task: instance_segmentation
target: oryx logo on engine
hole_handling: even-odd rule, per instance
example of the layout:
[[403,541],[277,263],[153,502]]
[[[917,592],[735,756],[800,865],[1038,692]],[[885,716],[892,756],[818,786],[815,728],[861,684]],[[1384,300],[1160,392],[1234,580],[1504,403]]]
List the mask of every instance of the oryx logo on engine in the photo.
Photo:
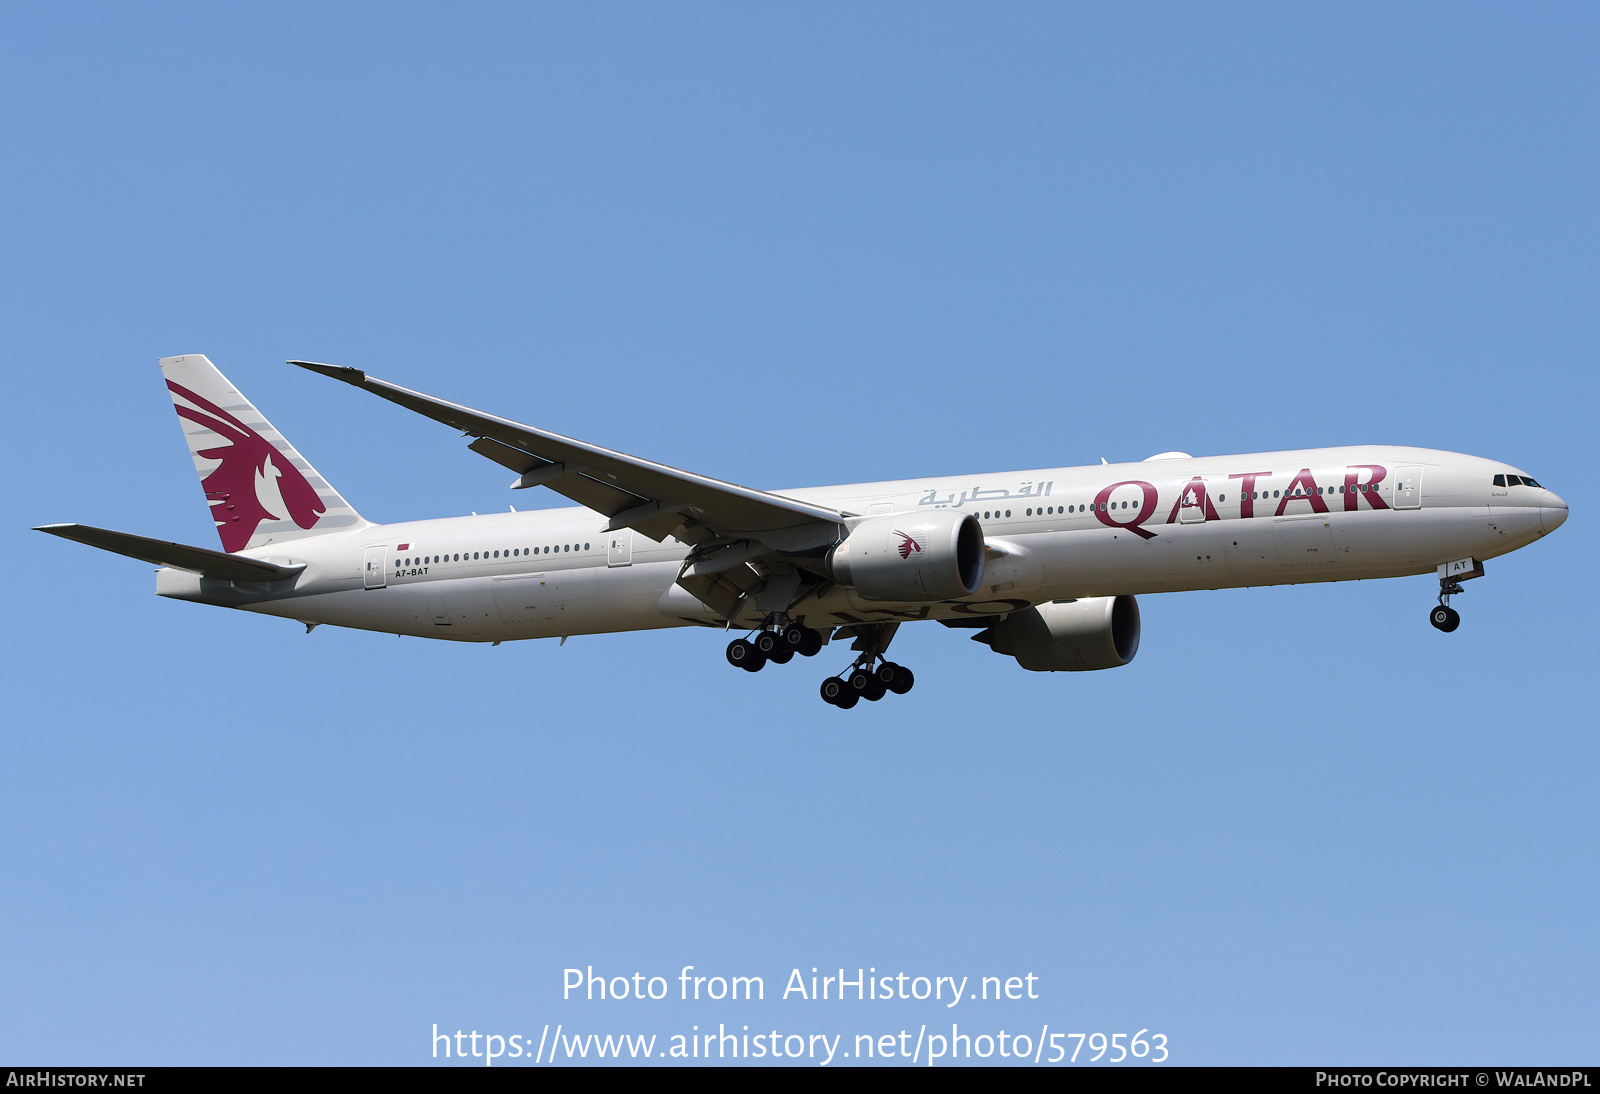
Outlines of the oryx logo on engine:
[[893,534],[901,537],[902,541],[898,549],[901,559],[908,559],[912,553],[922,553],[923,547],[912,536],[896,529]]

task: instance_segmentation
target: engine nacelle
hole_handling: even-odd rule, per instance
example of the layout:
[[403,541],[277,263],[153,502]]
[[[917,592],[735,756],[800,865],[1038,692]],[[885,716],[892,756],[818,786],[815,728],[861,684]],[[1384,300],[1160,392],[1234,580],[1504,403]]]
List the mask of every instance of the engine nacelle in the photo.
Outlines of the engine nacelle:
[[829,575],[839,584],[853,587],[860,597],[870,600],[927,603],[961,598],[977,591],[983,579],[985,547],[981,524],[969,514],[947,510],[877,517],[860,523],[826,557]]
[[983,634],[994,651],[1014,657],[1023,668],[1034,671],[1084,671],[1120,667],[1131,662],[1137,651],[1141,634],[1139,610],[1134,596],[1123,595],[1052,602],[1010,614]]

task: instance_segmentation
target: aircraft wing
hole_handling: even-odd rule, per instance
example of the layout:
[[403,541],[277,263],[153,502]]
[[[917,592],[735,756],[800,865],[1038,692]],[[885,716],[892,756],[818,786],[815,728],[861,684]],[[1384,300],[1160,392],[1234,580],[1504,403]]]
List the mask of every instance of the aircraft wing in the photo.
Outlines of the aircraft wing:
[[237,581],[266,582],[284,580],[304,570],[304,564],[285,566],[243,556],[73,523],[40,526],[34,529],[153,564],[191,571],[209,577]]
[[359,387],[476,438],[469,448],[521,474],[516,487],[543,485],[610,518],[607,531],[632,528],[657,541],[671,534],[689,543],[700,543],[719,538],[755,537],[780,550],[802,550],[831,543],[848,513],[787,497],[717,480],[584,442],[446,401],[370,376],[360,369],[303,361],[287,362]]

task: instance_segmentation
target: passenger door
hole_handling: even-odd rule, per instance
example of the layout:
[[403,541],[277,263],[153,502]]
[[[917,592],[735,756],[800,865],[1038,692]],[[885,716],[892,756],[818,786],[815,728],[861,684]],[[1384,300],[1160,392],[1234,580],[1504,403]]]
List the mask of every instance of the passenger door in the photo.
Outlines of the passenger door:
[[619,567],[631,565],[631,553],[632,529],[624,529],[619,531],[611,533],[608,543],[608,554],[607,563],[608,567]]
[[384,546],[368,547],[365,552],[364,561],[364,587],[369,590],[386,587],[387,559],[388,547]]
[[1401,467],[1396,470],[1394,494],[1394,508],[1398,510],[1403,509],[1420,509],[1422,498],[1422,483],[1423,467]]

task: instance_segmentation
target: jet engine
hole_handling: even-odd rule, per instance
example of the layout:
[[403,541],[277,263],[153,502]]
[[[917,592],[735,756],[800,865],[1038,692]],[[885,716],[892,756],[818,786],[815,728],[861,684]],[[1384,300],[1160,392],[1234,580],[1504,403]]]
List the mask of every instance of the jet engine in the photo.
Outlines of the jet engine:
[[852,587],[862,599],[901,602],[934,602],[961,598],[978,591],[984,573],[985,545],[981,525],[972,515],[943,509],[939,511],[882,516],[859,523],[827,556],[826,564],[830,577],[839,584]]
[[1135,598],[1129,595],[1049,602],[1024,611],[1013,612],[974,638],[988,643],[995,652],[1015,657],[1022,668],[1034,671],[1083,671],[1120,667],[1132,661],[1140,642],[1140,616]]

